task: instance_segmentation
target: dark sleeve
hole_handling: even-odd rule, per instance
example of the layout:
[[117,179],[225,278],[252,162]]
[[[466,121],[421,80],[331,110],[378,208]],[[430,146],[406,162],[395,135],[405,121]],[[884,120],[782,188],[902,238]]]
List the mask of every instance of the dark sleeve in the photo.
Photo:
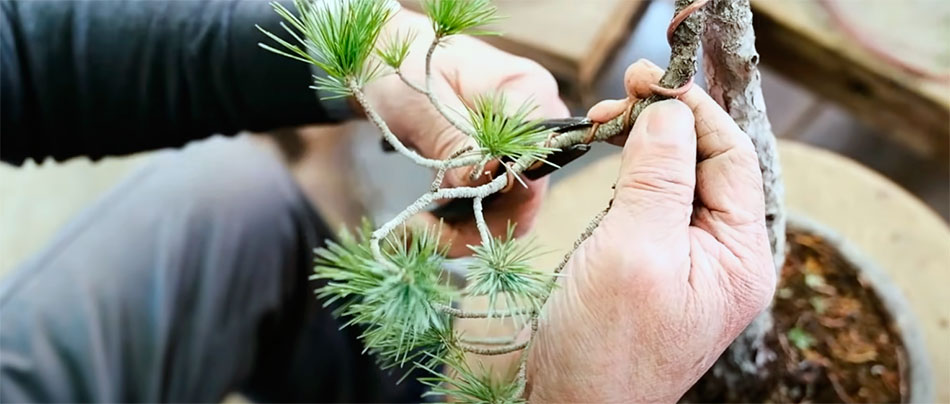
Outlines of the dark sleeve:
[[241,130],[262,131],[280,127],[340,120],[349,113],[344,101],[321,103],[312,88],[311,66],[270,53],[257,45],[268,40],[253,25],[287,36],[268,2],[255,0],[95,1],[0,1],[0,49],[2,84],[2,110],[0,159],[17,165],[29,158],[40,160],[50,156],[59,160],[81,155],[97,158],[183,144],[213,134],[233,134]]

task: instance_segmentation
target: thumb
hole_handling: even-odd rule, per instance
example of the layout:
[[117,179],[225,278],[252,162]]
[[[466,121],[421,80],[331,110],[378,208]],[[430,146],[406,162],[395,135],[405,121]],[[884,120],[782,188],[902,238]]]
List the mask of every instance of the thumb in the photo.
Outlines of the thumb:
[[628,229],[654,240],[676,235],[686,237],[691,215],[696,177],[696,135],[692,111],[682,102],[675,100],[665,100],[650,105],[639,115],[624,146],[621,165],[611,212],[618,219],[630,220]]

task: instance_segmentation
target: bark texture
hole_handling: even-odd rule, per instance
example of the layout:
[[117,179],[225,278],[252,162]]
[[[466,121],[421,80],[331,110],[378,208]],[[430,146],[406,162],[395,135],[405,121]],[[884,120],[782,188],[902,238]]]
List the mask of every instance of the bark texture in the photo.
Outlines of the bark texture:
[[[776,271],[780,271],[785,258],[785,225],[784,188],[777,154],[776,141],[767,117],[760,76],[757,66],[759,59],[756,49],[749,0],[712,0],[707,6],[706,32],[703,36],[704,67],[709,93],[731,116],[750,137],[756,149],[763,177],[766,211],[766,222]],[[775,354],[765,344],[766,338],[773,326],[771,311],[764,311],[735,341],[712,369],[713,376],[720,380],[728,392],[756,385],[767,377],[769,365],[775,358]]]

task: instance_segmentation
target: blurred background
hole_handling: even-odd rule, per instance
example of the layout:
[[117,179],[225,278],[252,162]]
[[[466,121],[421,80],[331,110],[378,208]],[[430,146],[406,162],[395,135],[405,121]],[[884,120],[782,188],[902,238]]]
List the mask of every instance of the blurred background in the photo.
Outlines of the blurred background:
[[[950,379],[948,347],[950,314],[939,286],[950,285],[950,165],[950,83],[950,2],[939,0],[869,0],[811,1],[753,0],[764,93],[774,132],[780,138],[790,211],[824,222],[856,244],[889,272],[911,302],[926,331],[938,381]],[[575,115],[581,115],[598,99],[623,97],[622,77],[627,64],[644,57],[664,67],[670,53],[664,34],[673,10],[672,1],[614,0],[498,0],[501,14],[508,16],[497,28],[506,35],[489,40],[503,49],[537,60],[555,74]],[[381,153],[377,132],[363,122],[336,127],[312,128],[272,136],[285,143],[309,145],[303,163],[349,173],[346,181],[335,183],[303,174],[298,175],[306,189],[339,191],[316,193],[320,208],[335,226],[347,223],[364,214],[387,219],[426,189],[430,175],[397,156]],[[15,168],[0,165],[0,276],[40,247],[70,217],[151,156],[147,153],[123,158],[110,158],[94,163],[81,158],[58,164],[52,161]],[[552,190],[537,231],[543,242],[558,248],[566,247],[609,196],[619,148],[598,144],[592,153],[553,174]],[[946,383],[941,383],[937,402],[950,402]],[[583,183],[595,191],[576,192]]]

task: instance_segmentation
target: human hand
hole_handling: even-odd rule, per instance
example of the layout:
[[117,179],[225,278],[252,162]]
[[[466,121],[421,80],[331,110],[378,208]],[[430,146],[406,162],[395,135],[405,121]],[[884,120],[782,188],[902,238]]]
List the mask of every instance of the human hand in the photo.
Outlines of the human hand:
[[[432,61],[433,93],[460,119],[464,120],[466,104],[476,96],[494,92],[503,93],[508,100],[508,107],[516,108],[528,99],[538,106],[530,118],[557,118],[567,116],[568,110],[559,97],[556,81],[549,72],[533,61],[506,53],[468,36],[459,36],[449,39],[449,45],[438,47]],[[454,128],[431,104],[427,97],[413,90],[393,74],[370,83],[365,92],[369,101],[401,141],[425,157],[443,159],[467,145],[475,146],[474,140]],[[490,229],[496,234],[506,231],[508,221],[518,224],[517,233],[522,234],[530,229],[547,187],[547,179],[532,181],[525,180],[527,188],[517,184],[508,192],[485,207],[485,219]],[[418,34],[400,71],[410,80],[420,86],[425,86],[425,56],[433,38],[430,21],[418,14],[404,10],[397,13],[384,29],[383,37],[411,29]],[[462,222],[442,226],[443,240],[452,241],[449,255],[456,256],[470,254],[466,246],[479,244],[480,239],[472,217]],[[477,185],[488,180],[484,175],[478,184],[468,178],[468,167],[447,172],[443,185],[448,187]],[[428,213],[422,213],[410,220],[410,225],[439,224],[438,219]]]
[[[549,300],[528,361],[529,400],[541,402],[674,402],[709,368],[729,344],[771,300],[776,279],[764,220],[764,200],[761,176],[752,143],[728,115],[702,90],[695,86],[678,100],[666,100],[647,107],[639,116],[624,144],[621,167],[611,208],[597,228],[571,257],[559,286]],[[642,60],[629,67],[624,78],[629,100],[602,102],[589,111],[590,118],[603,122],[622,113],[628,103],[649,95],[648,83],[657,83],[663,71],[650,63]]]

